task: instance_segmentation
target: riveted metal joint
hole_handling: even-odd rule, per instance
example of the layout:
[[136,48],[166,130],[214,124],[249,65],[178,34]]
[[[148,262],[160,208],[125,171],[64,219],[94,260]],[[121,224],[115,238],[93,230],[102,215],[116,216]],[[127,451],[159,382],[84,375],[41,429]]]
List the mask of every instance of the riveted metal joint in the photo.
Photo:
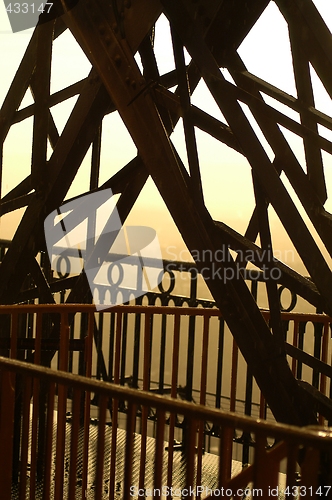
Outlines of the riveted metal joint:
[[114,57],[115,65],[119,68],[121,66],[122,60],[120,55],[118,54]]

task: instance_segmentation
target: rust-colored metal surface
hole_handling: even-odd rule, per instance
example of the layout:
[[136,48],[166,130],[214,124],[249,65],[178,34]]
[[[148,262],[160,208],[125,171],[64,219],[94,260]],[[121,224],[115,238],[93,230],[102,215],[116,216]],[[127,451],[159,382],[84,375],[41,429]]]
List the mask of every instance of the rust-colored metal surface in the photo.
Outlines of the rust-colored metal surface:
[[[40,303],[55,302],[49,286],[51,277],[47,264],[37,262],[36,255],[45,250],[43,224],[45,217],[64,201],[88,150],[92,146],[90,190],[109,188],[119,195],[118,209],[121,220],[126,219],[149,176],[153,179],[188,248],[197,260],[198,270],[203,270],[207,284],[268,404],[278,421],[300,425],[315,423],[310,401],[287,364],[277,289],[279,283],[285,285],[327,314],[332,315],[332,274],[326,254],[332,253],[332,217],[323,207],[329,195],[323,160],[324,153],[332,154],[332,142],[321,135],[321,126],[332,129],[332,117],[315,109],[310,67],[314,69],[329,95],[332,96],[332,41],[330,33],[312,0],[275,1],[288,27],[297,96],[292,96],[249,72],[237,50],[270,3],[266,0],[197,0],[133,0],[129,1],[79,0],[75,5],[64,0],[54,4],[51,18],[44,17],[37,26],[0,112],[0,139],[3,154],[5,141],[12,125],[33,117],[31,173],[0,200],[1,215],[23,208],[25,212],[0,267],[0,304],[17,304],[28,277],[37,289]],[[200,168],[201,159],[196,134],[198,128],[243,155],[252,171],[252,188],[256,204],[246,230],[241,234],[211,216],[206,206]],[[101,137],[104,116],[117,110],[140,154],[102,184],[99,180]],[[54,94],[50,92],[52,48],[55,39],[62,36],[66,30],[70,31],[92,64],[92,69],[86,78]],[[307,278],[273,258],[273,237],[269,216],[269,207],[273,208],[309,274]],[[278,280],[268,279],[266,283],[271,318],[268,326],[239,271],[251,262],[265,270],[279,269]],[[160,75],[154,45],[154,26],[160,15],[165,15],[170,25],[175,71]],[[191,103],[192,96],[200,81],[204,82],[226,121],[218,120]],[[73,96],[79,96],[63,130],[60,134],[52,117],[52,106]],[[178,120],[183,121],[188,170],[170,139]],[[83,302],[88,292],[87,278],[83,274],[72,282],[68,302]],[[305,167],[301,165],[280,127],[295,133],[304,145]],[[243,111],[246,105],[273,153],[268,155],[262,139]],[[18,110],[28,87],[32,92],[34,105]],[[268,96],[297,113],[298,119],[274,106]],[[210,251],[208,261],[201,262],[197,255]],[[226,281],[224,273],[231,269],[236,278]],[[306,225],[309,219],[317,234],[315,239]],[[228,69],[233,81],[225,79],[222,68]],[[137,65],[135,56],[139,52],[142,66]],[[188,52],[191,62],[186,63],[184,48]],[[234,250],[239,254],[235,260],[228,249]],[[220,249],[227,249],[220,260]]]

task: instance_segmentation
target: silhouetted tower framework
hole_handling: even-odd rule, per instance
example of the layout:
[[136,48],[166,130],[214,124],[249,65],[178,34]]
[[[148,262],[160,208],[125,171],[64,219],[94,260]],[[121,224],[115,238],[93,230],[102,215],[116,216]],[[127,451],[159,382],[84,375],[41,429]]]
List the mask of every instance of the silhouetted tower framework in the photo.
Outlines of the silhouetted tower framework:
[[[332,130],[332,118],[315,109],[310,66],[315,70],[328,94],[332,97],[332,37],[312,0],[274,0],[288,26],[297,96],[291,96],[249,72],[237,49],[269,4],[269,0],[79,0],[76,5],[56,4],[50,14],[41,17],[2,107],[0,115],[0,132],[2,148],[11,126],[33,116],[33,135],[31,173],[0,200],[1,215],[25,207],[24,215],[0,267],[0,303],[7,304],[20,302],[24,280],[29,274],[37,288],[40,302],[54,302],[48,274],[35,258],[44,249],[43,222],[46,216],[63,202],[87,152],[92,144],[90,190],[109,188],[119,195],[118,208],[122,220],[126,219],[149,176],[153,179],[188,248],[197,256],[199,252],[210,250],[211,260],[197,261],[198,269],[205,268],[204,276],[214,298],[277,420],[297,424],[307,424],[315,421],[306,394],[294,378],[287,364],[279,306],[277,283],[286,286],[323,312],[332,315],[332,275],[327,261],[302,216],[304,210],[327,252],[332,255],[332,218],[324,208],[327,198],[322,151],[332,154],[332,142],[321,135],[320,126]],[[256,205],[243,235],[221,222],[213,219],[205,205],[200,170],[200,153],[195,135],[198,128],[243,155],[252,169],[252,185]],[[117,110],[137,147],[138,155],[100,186],[99,178],[101,136],[104,116]],[[93,68],[87,78],[50,95],[50,82],[53,41],[69,29],[91,63]],[[214,269],[246,267],[249,261],[259,267],[280,269],[280,280],[267,280],[267,290],[272,321],[268,327],[243,278],[226,281]],[[273,247],[268,208],[271,204],[310,275],[310,280],[269,256]],[[154,45],[154,28],[157,20],[164,13],[170,24],[175,70],[160,75]],[[191,103],[192,94],[203,79],[225,120],[220,121]],[[79,97],[60,135],[52,115],[52,107],[74,96]],[[63,289],[72,288],[67,302],[82,302],[89,288],[85,276],[81,275],[69,284],[64,280]],[[189,168],[185,166],[170,139],[178,120],[182,120]],[[281,127],[289,130],[303,140],[306,168],[302,167],[286,139]],[[253,128],[246,107],[274,153],[268,156],[265,144]],[[29,86],[35,102],[31,107],[19,108]],[[226,250],[220,263],[221,248],[239,252],[235,261]],[[226,68],[234,81],[225,80],[222,68]],[[292,114],[280,111],[279,102],[288,107]],[[300,203],[295,204],[290,193],[292,188]],[[227,177],[227,166],[220,157],[220,164]],[[184,48],[190,56],[190,63],[186,63]],[[134,56],[138,51],[141,61],[140,67]],[[48,155],[48,143],[53,150]]]

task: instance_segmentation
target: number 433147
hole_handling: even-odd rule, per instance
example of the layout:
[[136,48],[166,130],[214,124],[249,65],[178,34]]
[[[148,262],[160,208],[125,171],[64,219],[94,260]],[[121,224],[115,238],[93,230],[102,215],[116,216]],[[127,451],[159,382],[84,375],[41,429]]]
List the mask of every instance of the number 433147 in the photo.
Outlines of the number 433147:
[[20,14],[18,13],[25,14],[30,13],[34,14],[36,12],[45,13],[43,12],[49,13],[53,5],[53,3],[43,3],[39,4],[31,3],[32,4],[24,3],[9,3],[6,7],[6,11],[9,13]]

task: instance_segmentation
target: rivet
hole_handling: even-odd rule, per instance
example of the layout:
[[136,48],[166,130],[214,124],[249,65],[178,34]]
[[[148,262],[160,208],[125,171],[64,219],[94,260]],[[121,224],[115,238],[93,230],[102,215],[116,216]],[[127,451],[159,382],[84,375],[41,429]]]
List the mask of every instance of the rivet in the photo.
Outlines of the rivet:
[[135,89],[136,89],[136,85],[137,87],[136,82],[135,80],[132,80],[131,83],[132,88]]
[[119,54],[117,54],[114,59],[115,61],[116,66],[119,67],[121,66],[121,62],[122,62],[121,58]]

